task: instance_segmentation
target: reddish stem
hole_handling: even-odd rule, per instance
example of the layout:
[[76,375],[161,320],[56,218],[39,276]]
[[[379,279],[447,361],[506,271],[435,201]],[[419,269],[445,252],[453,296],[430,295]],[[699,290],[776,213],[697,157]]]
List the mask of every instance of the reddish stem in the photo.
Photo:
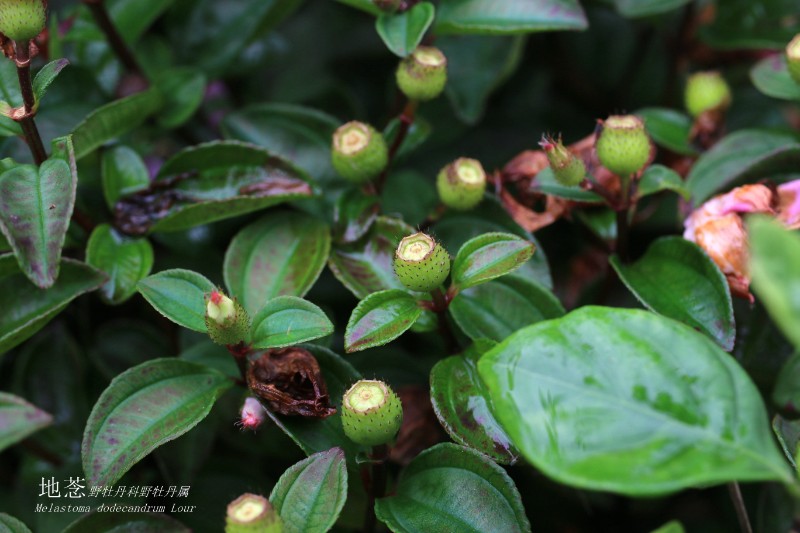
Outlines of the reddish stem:
[[377,179],[376,188],[378,193],[382,190],[388,175],[389,169],[395,157],[407,135],[409,130],[415,119],[416,110],[418,106],[418,102],[413,100],[409,100],[399,116],[400,124],[398,132],[388,152],[388,162],[386,167]]

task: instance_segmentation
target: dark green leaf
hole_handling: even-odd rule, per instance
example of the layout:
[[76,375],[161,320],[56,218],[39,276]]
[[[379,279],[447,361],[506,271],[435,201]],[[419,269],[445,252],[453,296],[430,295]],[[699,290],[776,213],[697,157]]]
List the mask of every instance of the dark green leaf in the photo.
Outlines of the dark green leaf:
[[337,0],[342,3],[353,7],[374,15],[379,15],[382,11],[370,0]]
[[252,320],[251,337],[254,348],[275,348],[295,345],[324,337],[332,333],[334,329],[333,325],[323,311],[317,306],[310,302],[294,296],[279,296],[269,300],[255,315]]
[[376,196],[366,194],[358,188],[350,188],[343,193],[337,201],[334,213],[334,219],[336,240],[341,243],[352,243],[363,237],[375,221],[380,210],[380,202]]
[[119,137],[141,125],[149,116],[161,108],[163,101],[161,93],[155,87],[151,89],[116,100],[97,109],[88,115],[80,124],[76,126],[72,133],[76,159],[81,159],[109,141]]
[[682,322],[706,334],[717,341],[727,352],[733,348],[736,333],[730,292],[726,279],[717,266],[698,245],[679,237],[664,237],[652,243],[645,254],[636,262],[628,265],[622,264],[617,256],[611,257],[611,264],[623,282],[648,309]]
[[717,5],[711,23],[703,26],[700,31],[700,36],[703,41],[713,47],[731,50],[746,49],[760,50],[765,48],[778,49],[783,48],[796,33],[800,32],[800,23],[792,17],[798,12],[796,0],[761,0],[754,2],[747,0],[727,0]]
[[791,76],[788,71],[784,54],[777,54],[770,57],[764,58],[753,67],[750,72],[750,77],[753,83],[762,93],[775,98],[786,100],[800,101],[800,85]]
[[329,258],[329,267],[334,274],[357,298],[362,299],[375,292],[391,289],[405,289],[393,270],[393,258],[398,244],[404,236],[414,233],[413,229],[400,220],[386,217],[378,217],[372,228],[363,239],[350,245],[334,247]]
[[41,289],[51,287],[58,276],[61,253],[75,201],[77,175],[70,137],[62,137],[53,141],[53,156],[38,168],[33,165],[20,165],[7,170],[0,175],[0,229],[12,246],[21,268],[28,278]]
[[[161,14],[173,4],[174,0],[116,0],[107,4],[108,11],[111,18],[123,39],[130,44],[134,44]],[[88,11],[84,10],[77,18],[67,37],[71,40],[79,39],[93,41],[104,40],[105,37]]]
[[631,18],[638,17],[644,17],[663,13],[679,8],[691,0],[613,0],[617,9],[623,16]]
[[763,302],[771,317],[787,338],[800,350],[800,284],[800,236],[781,227],[778,223],[762,218],[753,218],[748,225],[751,246],[750,255],[750,269],[754,291]]
[[651,165],[644,172],[639,182],[637,192],[639,199],[666,190],[671,190],[679,194],[686,200],[690,200],[690,193],[683,180],[678,173],[669,168],[662,165]]
[[567,186],[560,183],[556,180],[551,167],[548,166],[537,174],[532,184],[532,188],[537,191],[554,196],[580,202],[593,203],[599,203],[603,201],[601,197],[594,193],[586,190],[578,186]]
[[112,304],[121,304],[135,293],[137,283],[143,278],[148,275],[152,267],[154,258],[152,246],[146,238],[134,239],[121,235],[107,224],[101,224],[94,229],[87,244],[86,257],[86,263],[106,273],[108,279],[101,289],[101,294],[105,301]]
[[647,130],[655,143],[681,155],[692,155],[697,152],[689,143],[689,137],[692,126],[692,119],[684,113],[668,108],[654,108],[641,109],[635,113],[643,119]]
[[231,242],[225,255],[224,278],[231,293],[237,297],[248,312],[254,315],[269,299],[282,295],[303,297],[314,284],[324,267],[330,251],[330,232],[328,226],[322,221],[297,212],[276,211],[268,214],[241,230]]
[[551,320],[520,330],[483,356],[478,364],[479,374],[488,387],[497,418],[523,456],[550,477],[573,486],[640,496],[662,494],[690,487],[730,481],[769,480],[791,482],[792,477],[771,438],[765,410],[759,392],[739,364],[710,339],[677,322],[647,311],[594,307],[584,307],[560,319]]
[[468,337],[474,340],[485,338],[499,342],[519,329],[543,320],[560,317],[565,313],[563,306],[551,292],[534,281],[517,275],[509,275],[491,282],[473,287],[458,294],[451,303],[449,309],[455,321]]
[[474,238],[464,244],[459,250],[453,262],[452,273],[453,284],[461,290],[486,282],[512,272],[524,264],[534,254],[535,246],[530,242],[511,234],[505,233],[487,233]]
[[196,69],[183,67],[171,69],[165,72],[161,77],[157,79],[156,83],[164,98],[163,108],[157,115],[158,124],[164,128],[176,128],[189,120],[202,103],[206,86],[206,77],[204,73]]
[[161,314],[170,320],[184,327],[200,332],[206,333],[205,317],[206,311],[206,296],[216,289],[215,285],[203,276],[191,271],[180,269],[173,269],[160,272],[142,279],[137,285],[137,289],[148,302]]
[[[406,158],[427,140],[433,131],[431,123],[417,113],[413,123],[409,126],[405,137],[397,151],[393,161],[397,162]],[[401,122],[399,118],[395,117],[386,125],[383,131],[384,138],[388,146],[392,146],[398,133]],[[383,192],[385,197],[385,189]]]
[[5,295],[6,312],[0,313],[0,354],[9,350],[31,336],[39,330],[76,297],[100,287],[104,281],[104,275],[86,264],[66,259],[62,260],[60,275],[53,286],[46,290],[41,290],[28,283],[12,255],[0,256],[0,293]]
[[334,525],[346,501],[348,480],[344,451],[340,448],[333,448],[327,451],[314,454],[289,468],[281,477],[270,494],[270,501],[282,519],[284,533],[325,533]]
[[478,376],[476,364],[477,358],[484,352],[492,347],[494,343],[482,341],[471,348],[472,353],[450,357],[438,362],[430,372],[431,402],[438,419],[452,439],[459,444],[473,448],[487,455],[499,463],[510,464],[515,462],[519,454],[514,448],[508,436],[496,420],[490,409],[490,401],[484,385]]
[[457,531],[461,533],[522,533],[531,531],[519,494],[512,480],[504,470],[481,453],[453,444],[446,443],[434,446],[419,454],[401,474],[395,494],[378,500],[375,508],[377,517],[396,533],[429,533],[433,531]]
[[87,421],[82,446],[82,459],[87,482],[90,486],[111,485],[120,479],[132,466],[159,446],[189,431],[207,415],[217,398],[234,383],[219,372],[196,364],[172,358],[148,361],[117,376],[100,396]]
[[8,393],[0,392],[0,451],[24,439],[30,435],[52,423],[53,417],[23,399]]
[[109,208],[113,209],[117,201],[122,197],[146,189],[150,183],[148,170],[142,158],[133,150],[126,146],[116,146],[102,153],[101,169],[104,195]]
[[5,513],[0,513],[0,526],[3,526],[8,533],[31,533],[31,531],[24,523],[17,519]]
[[778,375],[772,395],[772,399],[775,405],[781,409],[796,412],[800,412],[800,353],[795,353],[785,364]]
[[45,65],[36,75],[33,81],[32,86],[36,102],[41,101],[50,85],[55,79],[64,67],[68,66],[70,61],[64,58],[52,61]]
[[751,182],[763,177],[772,177],[775,173],[795,171],[800,163],[800,145],[795,137],[786,134],[755,130],[741,130],[727,136],[697,160],[687,178],[686,184],[690,191],[695,205],[699,205],[717,191],[737,183],[746,181]]
[[798,457],[800,450],[800,421],[796,420],[788,420],[776,414],[772,422],[772,428],[786,456],[793,468],[798,469]]
[[345,349],[348,353],[386,344],[395,339],[410,328],[422,313],[422,309],[418,304],[415,298],[403,290],[391,289],[371,294],[361,301],[352,313],[348,322],[345,333]]
[[657,529],[652,531],[651,533],[686,533],[680,521],[674,520],[665,524]]
[[434,19],[435,13],[435,7],[429,2],[420,2],[407,11],[395,14],[391,13],[382,13],[376,20],[376,31],[390,51],[396,55],[402,57],[408,56],[418,46]]
[[97,511],[80,517],[70,524],[62,533],[106,533],[137,532],[146,533],[150,532],[167,533],[192,533],[190,529],[168,515],[161,514],[134,512],[101,512]]
[[442,0],[439,5],[436,27],[436,34],[457,33],[510,34],[560,30],[584,30],[588,24],[584,13],[577,0]]

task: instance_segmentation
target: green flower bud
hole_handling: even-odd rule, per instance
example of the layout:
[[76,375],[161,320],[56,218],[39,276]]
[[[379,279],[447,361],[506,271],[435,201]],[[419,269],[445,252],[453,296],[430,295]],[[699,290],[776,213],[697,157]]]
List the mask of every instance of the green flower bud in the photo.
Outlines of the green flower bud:
[[229,504],[227,509],[225,533],[283,533],[283,524],[281,518],[266,498],[262,496],[249,493],[245,493]]
[[599,159],[602,165],[612,172],[620,176],[627,177],[641,170],[649,159],[651,147],[650,140],[645,130],[644,124],[638,117],[631,115],[613,115],[601,123],[601,129],[597,136],[595,147]]
[[399,88],[410,100],[425,101],[433,99],[440,95],[444,88],[447,80],[447,60],[443,53],[435,47],[420,46],[400,62],[396,72],[396,79]]
[[24,41],[34,39],[46,26],[46,14],[47,4],[46,0],[0,0],[0,32],[15,41]]
[[385,12],[394,13],[400,6],[403,0],[372,0],[373,4],[380,9]]
[[209,336],[215,343],[223,345],[235,345],[247,341],[250,325],[249,316],[239,302],[231,299],[219,291],[212,291],[206,302],[206,325]]
[[555,177],[558,182],[566,186],[575,186],[581,183],[586,175],[586,169],[583,160],[575,155],[564,146],[560,138],[557,141],[544,135],[539,144],[545,152]]
[[422,232],[418,232],[402,239],[397,248],[394,260],[394,269],[400,281],[408,288],[415,291],[428,292],[439,287],[446,279],[450,270],[450,257],[446,250],[430,236]]
[[336,171],[344,178],[351,182],[360,183],[365,182],[381,173],[385,168],[388,162],[388,148],[382,135],[369,125],[356,121],[351,121],[341,126],[334,132],[332,142],[332,163]]
[[697,117],[704,112],[713,110],[724,111],[731,105],[731,91],[727,83],[718,71],[696,72],[688,78],[685,90],[685,104],[688,111],[693,117]]
[[785,51],[788,71],[792,78],[800,85],[800,34],[797,34],[790,42],[787,46]]
[[373,380],[359,380],[344,395],[342,403],[342,423],[345,434],[353,441],[359,444],[370,446],[376,446],[390,443],[394,440],[402,424],[403,413],[401,401],[388,385],[381,381]]
[[487,181],[486,174],[479,161],[467,158],[460,158],[441,169],[437,177],[437,189],[442,203],[448,207],[457,210],[468,210],[476,206],[482,200]]

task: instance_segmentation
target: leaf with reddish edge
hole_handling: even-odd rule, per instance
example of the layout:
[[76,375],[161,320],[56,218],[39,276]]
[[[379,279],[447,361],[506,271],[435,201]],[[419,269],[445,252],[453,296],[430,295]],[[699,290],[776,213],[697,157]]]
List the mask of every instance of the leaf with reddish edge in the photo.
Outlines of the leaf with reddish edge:
[[117,376],[100,396],[87,421],[82,444],[82,459],[87,482],[90,486],[113,485],[135,464],[159,446],[184,434],[205,418],[218,397],[234,383],[220,372],[204,366],[172,358],[149,360]]
[[345,349],[348,353],[386,344],[400,336],[412,326],[422,313],[422,309],[418,304],[415,298],[403,290],[392,289],[371,294],[359,303],[352,313],[345,332]]
[[53,419],[51,415],[39,409],[21,398],[11,394],[0,392],[0,451],[22,440],[38,430],[48,426],[52,423]]
[[474,238],[466,242],[459,250],[454,260],[451,274],[454,286],[461,290],[486,282],[509,273],[521,267],[533,254],[535,250],[534,244],[515,235],[504,233],[487,233]]

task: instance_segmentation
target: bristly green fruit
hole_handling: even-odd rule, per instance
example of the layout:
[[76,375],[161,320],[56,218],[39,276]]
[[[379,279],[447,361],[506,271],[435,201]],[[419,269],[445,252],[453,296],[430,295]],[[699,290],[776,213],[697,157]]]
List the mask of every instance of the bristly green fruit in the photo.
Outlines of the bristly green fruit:
[[227,508],[225,533],[283,533],[283,524],[281,518],[266,498],[257,494],[245,493],[229,504]]
[[566,186],[576,186],[582,182],[586,175],[586,169],[583,160],[575,155],[564,146],[560,138],[556,140],[551,137],[544,136],[539,143],[540,147],[544,150],[557,181]]
[[0,0],[0,32],[14,41],[25,41],[33,39],[45,28],[47,4],[46,0]]
[[790,42],[787,46],[785,51],[788,71],[796,83],[800,84],[800,34],[797,34]]
[[718,71],[708,71],[694,73],[688,78],[685,90],[685,106],[690,115],[696,117],[707,111],[724,111],[730,106],[732,99],[730,87]]
[[457,210],[468,210],[473,208],[482,200],[486,185],[487,179],[485,171],[479,161],[467,158],[460,158],[441,169],[437,177],[437,189],[442,203],[448,207]]
[[396,72],[396,78],[399,89],[411,100],[420,101],[431,100],[439,96],[445,87],[447,79],[447,61],[445,56],[438,48],[426,46],[419,46],[412,53],[401,61]]
[[401,401],[388,385],[379,380],[359,380],[344,395],[342,403],[342,423],[345,434],[355,443],[368,446],[376,446],[391,443],[395,438],[402,424],[403,413]]
[[239,302],[226,296],[220,291],[213,291],[206,298],[206,314],[205,318],[207,331],[213,342],[227,346],[236,345],[243,342],[247,342],[249,333],[250,321],[248,314]]
[[600,123],[600,130],[597,136],[595,147],[597,155],[602,165],[613,173],[626,178],[642,170],[649,159],[651,148],[651,142],[645,130],[644,124],[638,117],[631,115],[613,115]]
[[332,140],[332,163],[336,171],[346,180],[357,183],[363,183],[376,176],[384,170],[388,162],[388,148],[382,135],[369,125],[358,121],[351,121],[341,126],[334,132]]
[[446,279],[450,271],[450,257],[447,251],[430,236],[422,232],[418,232],[402,239],[397,248],[394,260],[394,270],[400,281],[409,289],[422,292],[429,292],[439,287]]

